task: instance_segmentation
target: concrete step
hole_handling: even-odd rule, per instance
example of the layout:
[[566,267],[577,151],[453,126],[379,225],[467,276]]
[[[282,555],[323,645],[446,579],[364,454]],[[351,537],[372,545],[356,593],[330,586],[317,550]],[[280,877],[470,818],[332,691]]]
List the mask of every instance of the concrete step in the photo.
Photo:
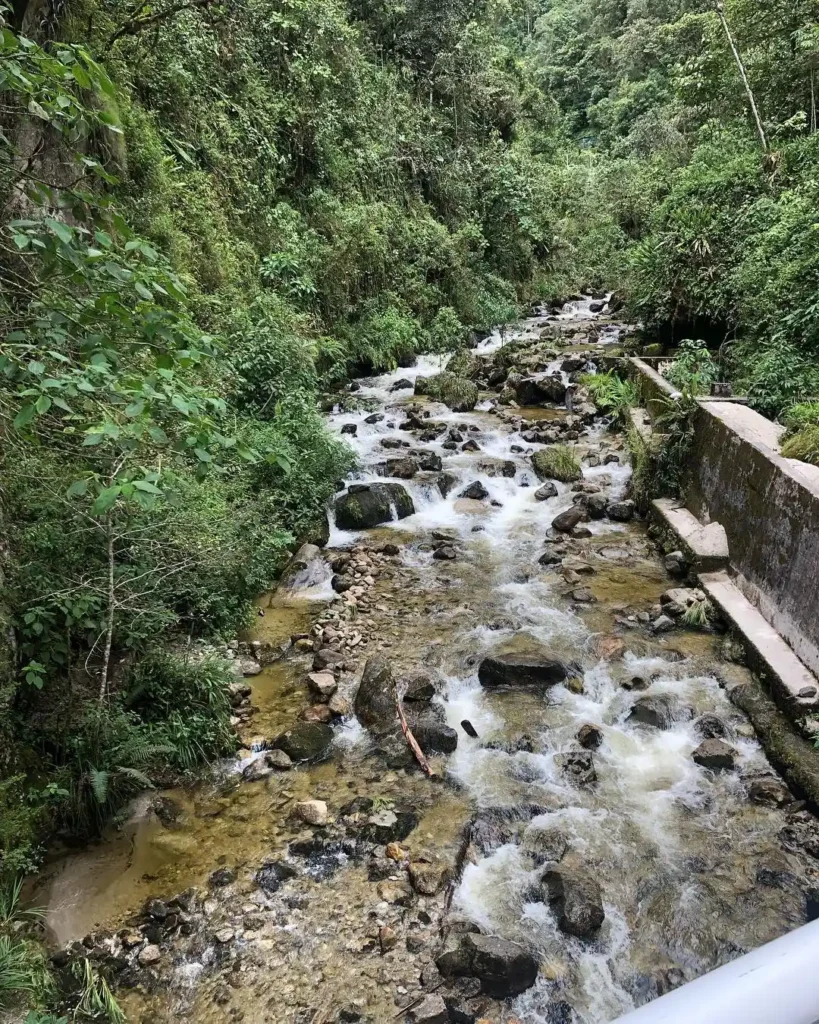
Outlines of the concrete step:
[[728,541],[725,529],[718,523],[702,524],[680,501],[664,498],[652,501],[651,506],[652,517],[659,523],[661,529],[674,535],[689,564],[695,573],[714,572],[727,568],[729,561]]
[[646,408],[632,407],[629,410],[629,420],[631,426],[644,441],[649,441],[652,435],[652,429],[650,416]]
[[797,657],[783,639],[748,600],[725,572],[701,573],[698,581],[709,598],[732,624],[745,644],[751,669],[767,683],[778,704],[790,717],[797,718],[819,709],[819,682]]

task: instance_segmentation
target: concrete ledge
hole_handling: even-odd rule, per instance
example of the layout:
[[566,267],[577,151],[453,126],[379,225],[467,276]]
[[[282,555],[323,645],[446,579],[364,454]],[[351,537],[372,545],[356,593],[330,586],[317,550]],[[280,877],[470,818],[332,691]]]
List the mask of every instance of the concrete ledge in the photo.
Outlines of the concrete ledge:
[[665,411],[669,400],[677,400],[680,396],[680,392],[676,389],[652,367],[638,357],[630,357],[629,363],[638,383],[641,396],[647,410],[652,420]]
[[685,504],[702,522],[717,521],[724,525],[728,538],[732,569],[742,590],[809,669],[819,677],[819,467],[783,458],[779,449],[783,428],[742,405],[706,400],[699,402],[694,421],[694,441],[687,467],[687,481],[684,493]]
[[745,645],[751,669],[768,684],[777,703],[793,719],[819,710],[819,686],[815,677],[799,660],[782,638],[747,599],[724,572],[702,573],[698,579],[703,590],[735,628]]
[[650,417],[646,409],[642,408],[632,407],[628,409],[629,424],[644,441],[648,441],[652,435],[652,431]]
[[728,566],[729,558],[728,540],[725,529],[718,523],[702,524],[681,502],[671,499],[657,499],[651,502],[651,515],[665,531],[673,534],[677,539],[679,546],[695,573],[709,573],[721,570]]
[[769,759],[795,794],[803,796],[816,810],[819,806],[819,753],[810,742],[802,737],[780,711],[757,681],[737,685],[728,691],[729,699],[748,716]]

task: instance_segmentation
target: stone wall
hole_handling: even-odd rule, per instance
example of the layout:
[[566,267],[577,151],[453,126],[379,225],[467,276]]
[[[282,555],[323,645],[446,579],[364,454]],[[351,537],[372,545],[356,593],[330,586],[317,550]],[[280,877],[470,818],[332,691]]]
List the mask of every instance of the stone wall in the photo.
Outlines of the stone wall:
[[720,521],[728,535],[731,567],[737,574],[737,583],[811,671],[819,672],[819,468],[784,458],[778,453],[782,428],[744,406],[730,402],[702,401],[695,417],[695,439],[684,503],[704,523]]

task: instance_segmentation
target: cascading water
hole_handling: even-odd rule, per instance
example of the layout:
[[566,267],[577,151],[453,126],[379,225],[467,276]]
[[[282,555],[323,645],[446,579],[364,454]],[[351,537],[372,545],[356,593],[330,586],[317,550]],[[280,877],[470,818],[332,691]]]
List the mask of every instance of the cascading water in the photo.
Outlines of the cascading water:
[[[444,988],[433,963],[449,933],[476,928],[533,950],[540,966],[535,984],[509,1003],[465,1004],[460,1012],[501,1024],[601,1024],[801,924],[816,881],[814,864],[788,839],[789,811],[748,800],[750,785],[773,775],[748,723],[731,705],[722,686],[744,670],[721,661],[719,636],[683,629],[660,635],[647,627],[657,600],[671,584],[641,523],[602,518],[585,523],[580,536],[558,540],[548,528],[556,515],[572,507],[576,486],[597,487],[613,501],[625,495],[631,474],[621,440],[598,421],[564,435],[583,462],[580,485],[556,483],[554,496],[539,501],[531,454],[544,446],[528,432],[565,421],[564,407],[502,408],[488,395],[470,413],[457,413],[412,393],[416,379],[440,372],[448,357],[422,357],[416,365],[360,382],[328,421],[356,450],[360,467],[346,485],[394,482],[411,494],[415,514],[357,534],[332,526],[327,552],[307,551],[275,595],[260,600],[256,637],[287,653],[251,680],[256,713],[246,725],[243,753],[209,785],[161,797],[178,806],[169,824],[159,821],[146,797],[117,837],[57,865],[43,887],[50,931],[62,942],[81,937],[96,926],[117,929],[149,898],[199,886],[205,897],[190,902],[182,934],[149,920],[140,934],[106,931],[101,948],[128,962],[139,987],[126,998],[135,1020],[268,1023],[412,1020],[399,1011]],[[424,778],[401,742],[402,761],[367,733],[347,705],[370,656],[384,656],[397,676],[425,668],[439,683],[434,702],[458,743],[446,759],[430,754],[439,782]],[[307,707],[314,637],[344,652],[330,757],[279,774],[263,768],[272,738],[322,707]],[[475,350],[483,358],[519,339],[537,339],[545,324],[565,342],[580,333],[580,344],[544,358],[534,376],[569,378],[564,357],[583,354],[587,368],[623,328],[599,320],[585,297],[504,335],[496,331]],[[599,929],[583,938],[564,933],[540,881],[551,862],[599,882],[605,916]],[[546,652],[573,670],[549,689],[481,686],[479,664],[488,654]],[[363,842],[361,828],[383,829],[409,811],[414,827],[399,842],[410,862],[449,864],[456,875],[454,891],[407,891],[406,868],[386,857],[387,835]],[[734,770],[713,774],[692,760],[706,721],[724,733],[734,751]],[[386,460],[420,448],[440,460],[440,468],[398,478],[384,477]],[[583,726],[598,732],[591,780],[565,771]],[[292,816],[299,800],[318,797],[328,802],[330,823],[310,830]],[[438,426],[422,442],[400,426],[410,411]],[[334,593],[336,565],[352,553],[351,591]],[[647,700],[663,711],[652,724],[631,715]],[[140,967],[145,942],[158,943],[156,967]],[[476,482],[481,499],[461,496]],[[561,553],[542,564],[544,547]],[[435,558],[445,542],[453,557]],[[213,883],[226,864],[229,880]]]

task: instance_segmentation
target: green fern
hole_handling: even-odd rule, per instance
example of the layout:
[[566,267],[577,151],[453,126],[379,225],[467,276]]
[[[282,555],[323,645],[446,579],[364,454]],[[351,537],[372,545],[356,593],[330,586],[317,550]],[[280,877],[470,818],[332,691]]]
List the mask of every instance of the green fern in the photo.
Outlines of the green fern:
[[612,371],[608,371],[604,373],[586,374],[581,377],[581,383],[588,389],[595,404],[601,411],[619,416],[638,404],[639,398],[637,386],[634,381],[619,376]]
[[109,792],[110,772],[105,770],[99,770],[95,768],[91,768],[88,772],[91,789],[98,804],[103,805],[107,802]]

